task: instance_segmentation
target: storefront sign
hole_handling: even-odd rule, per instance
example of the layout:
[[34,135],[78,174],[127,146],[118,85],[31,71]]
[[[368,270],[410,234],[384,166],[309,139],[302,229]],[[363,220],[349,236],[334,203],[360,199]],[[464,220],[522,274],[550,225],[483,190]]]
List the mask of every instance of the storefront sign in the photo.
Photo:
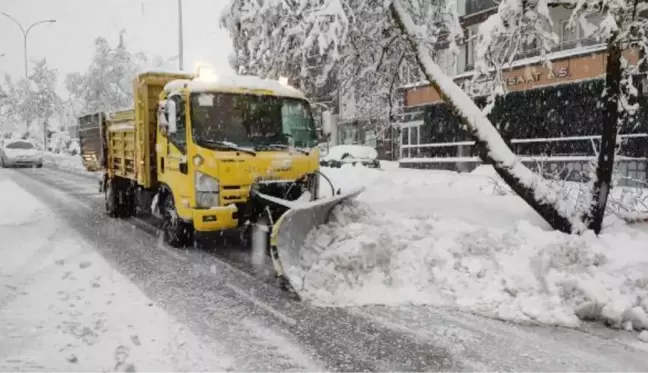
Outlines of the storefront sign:
[[[537,72],[533,72],[526,74],[509,76],[504,78],[504,84],[509,87],[530,84],[532,89],[532,86],[549,84],[553,80],[565,78],[569,76],[569,70],[566,66],[547,73]],[[491,94],[493,92],[495,83],[494,79],[480,80],[473,82],[469,79],[463,81],[459,84],[464,91],[470,96],[479,96]]]

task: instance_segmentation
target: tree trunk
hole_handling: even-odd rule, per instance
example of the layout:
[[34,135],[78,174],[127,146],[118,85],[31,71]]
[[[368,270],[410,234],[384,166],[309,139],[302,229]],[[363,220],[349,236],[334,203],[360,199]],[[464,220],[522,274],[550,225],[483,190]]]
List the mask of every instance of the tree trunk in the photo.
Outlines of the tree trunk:
[[613,171],[616,148],[618,126],[620,118],[619,105],[621,93],[622,68],[621,64],[622,50],[617,40],[617,35],[613,34],[608,41],[605,88],[603,99],[604,103],[604,108],[600,148],[592,192],[592,199],[587,219],[589,228],[597,234],[601,231],[607,201],[611,186],[611,180]]
[[[478,126],[469,117],[471,113],[460,110],[461,103],[448,95],[440,86],[423,60],[431,58],[426,47],[422,45],[416,40],[417,36],[411,34],[405,23],[412,24],[411,18],[404,22],[404,18],[409,15],[401,14],[399,10],[406,12],[398,0],[393,0],[390,9],[394,21],[415,53],[417,63],[426,78],[439,93],[444,101],[449,104],[454,112],[458,117],[476,142],[481,160],[485,163],[492,165],[500,177],[533,209],[556,230],[570,234],[576,231],[582,231],[583,227],[575,226],[565,212],[560,210],[556,201],[552,201],[546,198],[552,194],[546,191],[539,196],[537,192],[543,185],[535,187],[534,183],[541,183],[545,180],[538,174],[536,180],[522,179],[520,175],[528,175],[532,173],[516,159],[514,162],[506,164],[493,158],[492,154],[497,154],[496,146],[488,141],[487,136],[479,133]],[[489,123],[492,129],[501,141],[501,146],[506,146],[504,142],[493,126]],[[505,148],[510,151],[509,147]]]

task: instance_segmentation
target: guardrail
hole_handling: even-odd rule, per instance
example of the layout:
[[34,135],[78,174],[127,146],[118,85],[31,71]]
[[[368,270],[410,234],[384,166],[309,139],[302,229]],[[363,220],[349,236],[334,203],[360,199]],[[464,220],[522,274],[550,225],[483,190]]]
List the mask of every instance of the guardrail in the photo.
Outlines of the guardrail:
[[[523,157],[540,157],[551,158],[551,155],[543,154],[525,154],[519,151],[519,145],[526,144],[548,144],[552,143],[588,141],[592,147],[592,155],[583,155],[582,152],[571,152],[573,153],[561,152],[555,155],[560,157],[577,156],[593,156],[594,150],[594,141],[600,139],[601,135],[585,135],[583,136],[574,136],[543,138],[516,138],[508,140],[508,142],[514,152]],[[471,147],[469,154],[458,156],[447,157],[441,156],[431,156],[426,158],[443,160],[445,158],[457,158],[466,157],[471,158],[476,156],[475,141],[468,141],[443,142],[435,143],[413,144],[401,145],[401,155],[400,160],[405,161],[409,158],[413,158],[410,152],[406,152],[410,154],[403,154],[408,150],[413,149],[436,148],[452,148],[467,147]],[[621,134],[617,137],[623,141],[631,139],[648,139],[648,133],[632,133],[630,134]],[[648,153],[648,141],[646,141],[645,151],[644,158]]]
[[[596,160],[596,141],[601,139],[600,135],[589,136],[572,136],[548,138],[519,138],[506,141],[519,159],[530,167],[551,174],[558,172],[560,178],[571,181],[586,181],[589,174],[584,165]],[[401,167],[432,169],[442,169],[458,171],[470,171],[482,163],[478,155],[475,141],[459,141],[438,143],[401,145],[401,156],[399,160]],[[644,185],[648,180],[648,133],[634,133],[630,134],[620,134],[621,153],[614,158],[619,162],[618,171],[622,175],[619,185],[631,186]],[[570,144],[571,151],[551,152],[550,144]],[[434,150],[449,149],[433,156],[426,155],[424,149]],[[550,150],[549,154],[540,152],[534,153],[528,150]],[[624,154],[623,149],[631,144],[630,151]],[[527,146],[524,152],[520,151],[519,147]],[[576,147],[571,144],[580,142],[580,146]]]

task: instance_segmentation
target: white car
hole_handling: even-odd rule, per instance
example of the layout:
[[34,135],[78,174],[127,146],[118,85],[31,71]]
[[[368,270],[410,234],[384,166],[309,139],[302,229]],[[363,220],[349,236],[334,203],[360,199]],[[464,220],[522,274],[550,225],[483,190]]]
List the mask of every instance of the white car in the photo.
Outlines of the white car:
[[351,164],[353,165],[360,164],[370,168],[380,168],[380,162],[378,159],[378,154],[375,148],[364,145],[339,145],[330,147],[327,154],[320,159],[320,166],[340,168],[344,164]]
[[39,150],[30,140],[6,140],[0,150],[0,167],[33,166],[40,168],[43,166],[43,151]]

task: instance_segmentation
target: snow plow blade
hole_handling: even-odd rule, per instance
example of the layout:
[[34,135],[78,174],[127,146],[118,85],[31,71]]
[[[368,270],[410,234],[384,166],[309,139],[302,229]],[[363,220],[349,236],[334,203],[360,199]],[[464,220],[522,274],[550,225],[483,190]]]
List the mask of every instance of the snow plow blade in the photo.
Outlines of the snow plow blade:
[[332,209],[338,205],[356,197],[365,190],[365,187],[348,192],[309,202],[302,202],[290,205],[288,210],[273,224],[270,240],[270,247],[274,266],[277,274],[282,281],[282,285],[298,296],[301,288],[301,281],[298,275],[298,269],[301,259],[304,255],[304,245],[307,237],[312,230],[328,222]]

